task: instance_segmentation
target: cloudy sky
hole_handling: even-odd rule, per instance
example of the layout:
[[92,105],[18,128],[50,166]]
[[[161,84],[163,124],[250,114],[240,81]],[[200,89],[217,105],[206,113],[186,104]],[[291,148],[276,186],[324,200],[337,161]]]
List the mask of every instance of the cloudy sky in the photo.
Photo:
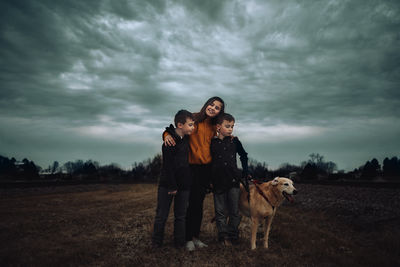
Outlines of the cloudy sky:
[[256,0],[175,0],[111,0],[59,1],[47,0],[27,1],[2,0],[0,6],[0,155],[21,159],[25,157],[44,167],[56,160],[62,164],[69,160],[92,159],[104,164],[117,163],[126,168],[161,151],[161,130],[171,122],[176,111],[183,108],[197,112],[209,97],[216,95],[226,100],[226,110],[236,117],[235,133],[241,140],[249,156],[274,168],[285,162],[297,164],[307,159],[310,153],[319,153],[338,164],[339,169],[352,170],[375,157],[381,161],[384,157],[400,156],[400,2],[376,0],[298,0],[278,1]]

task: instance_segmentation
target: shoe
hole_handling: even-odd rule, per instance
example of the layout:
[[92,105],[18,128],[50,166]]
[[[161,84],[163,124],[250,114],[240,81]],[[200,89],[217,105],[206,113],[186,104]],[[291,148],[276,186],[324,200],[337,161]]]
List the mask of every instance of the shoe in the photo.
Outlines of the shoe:
[[223,244],[225,245],[223,246],[229,247],[233,246],[232,245],[231,241],[226,239],[227,240],[224,240]]
[[186,250],[190,252],[195,250],[195,245],[193,241],[188,241],[186,244]]
[[198,239],[193,239],[193,242],[196,247],[201,248],[207,247],[209,246]]

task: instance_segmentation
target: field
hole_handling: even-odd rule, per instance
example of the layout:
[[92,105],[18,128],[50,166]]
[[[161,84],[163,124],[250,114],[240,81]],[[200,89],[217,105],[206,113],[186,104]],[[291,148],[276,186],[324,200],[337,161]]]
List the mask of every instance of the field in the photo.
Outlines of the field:
[[157,250],[150,249],[150,239],[155,209],[156,185],[148,184],[84,185],[23,189],[9,189],[0,191],[0,266],[226,266],[400,266],[400,231],[398,227],[400,220],[400,206],[399,189],[383,189],[306,185],[296,185],[299,190],[295,204],[286,203],[279,208],[272,226],[269,250],[262,249],[260,237],[255,251],[249,250],[249,219],[243,218],[240,227],[241,232],[239,245],[232,247],[224,247],[216,241],[216,227],[210,222],[213,215],[212,194],[206,197],[201,239],[209,244],[208,248],[190,252],[174,249],[172,241],[172,215],[167,223],[165,246]]

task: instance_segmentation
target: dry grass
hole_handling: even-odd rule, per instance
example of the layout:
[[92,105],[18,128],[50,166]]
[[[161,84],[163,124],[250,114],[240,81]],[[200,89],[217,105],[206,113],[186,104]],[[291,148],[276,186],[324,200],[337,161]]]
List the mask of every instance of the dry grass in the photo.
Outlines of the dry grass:
[[269,250],[262,249],[260,237],[255,251],[249,250],[249,220],[244,217],[240,226],[241,232],[241,243],[234,247],[224,247],[216,242],[216,230],[214,225],[210,223],[213,213],[212,195],[208,195],[205,202],[205,209],[202,230],[202,238],[210,247],[192,253],[175,249],[172,244],[172,215],[166,227],[165,247],[155,251],[150,249],[150,239],[155,209],[156,185],[137,184],[115,186],[111,188],[102,187],[92,191],[73,193],[61,193],[25,196],[8,196],[0,200],[0,237],[1,241],[0,258],[0,266],[80,266],[84,265],[97,266],[131,266],[135,265],[154,266],[298,266],[400,266],[399,231],[396,224],[386,223],[358,230],[336,219],[334,215],[318,211],[303,211],[300,206],[283,205],[278,211],[272,226]]

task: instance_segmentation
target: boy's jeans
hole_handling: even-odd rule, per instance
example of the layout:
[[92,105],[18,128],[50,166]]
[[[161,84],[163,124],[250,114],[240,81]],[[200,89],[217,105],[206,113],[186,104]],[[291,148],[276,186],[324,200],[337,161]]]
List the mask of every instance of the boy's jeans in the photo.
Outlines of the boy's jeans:
[[[241,220],[241,216],[239,214],[239,204],[240,188],[230,188],[227,192],[220,194],[214,193],[214,205],[215,209],[216,223],[218,231],[218,236],[219,242],[226,239],[233,240],[237,240],[239,236],[239,232],[238,227]],[[227,223],[228,216],[230,221]],[[226,215],[226,209],[229,212]]]
[[185,220],[190,190],[178,191],[175,196],[168,194],[169,189],[159,186],[158,189],[157,203],[157,207],[154,225],[154,229],[152,239],[153,244],[158,245],[162,245],[163,241],[165,225],[168,217],[170,208],[173,198],[175,198],[174,203],[174,242],[175,246],[183,246],[185,243]]

